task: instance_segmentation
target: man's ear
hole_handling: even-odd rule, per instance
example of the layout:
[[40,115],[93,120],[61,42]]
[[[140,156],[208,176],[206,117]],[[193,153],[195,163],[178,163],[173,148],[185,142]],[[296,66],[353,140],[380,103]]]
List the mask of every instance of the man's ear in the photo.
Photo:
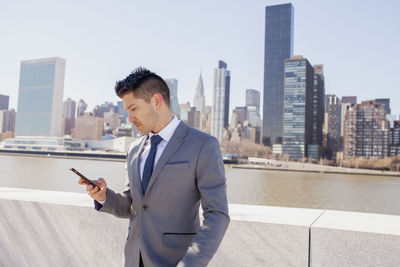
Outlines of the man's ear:
[[154,103],[158,109],[159,108],[162,106],[163,100],[163,99],[160,93],[155,93],[152,98],[152,101],[154,101]]

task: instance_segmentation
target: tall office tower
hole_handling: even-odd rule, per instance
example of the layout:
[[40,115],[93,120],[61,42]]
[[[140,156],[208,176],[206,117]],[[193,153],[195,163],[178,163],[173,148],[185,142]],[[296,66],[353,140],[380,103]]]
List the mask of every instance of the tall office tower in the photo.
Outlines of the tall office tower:
[[202,114],[204,113],[205,103],[204,88],[203,81],[201,72],[196,86],[194,100],[193,102],[196,109],[198,111]]
[[276,144],[282,144],[283,125],[284,77],[285,59],[291,58],[293,54],[294,14],[294,10],[292,4],[283,4],[283,5],[266,6],[265,29],[265,44],[264,67],[264,83],[263,106],[263,124],[262,143],[269,146]]
[[341,107],[342,107],[340,98],[333,94],[328,95],[327,110],[327,119],[325,122],[327,129],[327,141],[328,155],[324,155],[331,159],[336,158],[336,152],[338,152],[340,148],[340,140],[341,111]]
[[246,89],[246,106],[256,106],[259,110],[260,104],[260,92],[256,90],[252,89]]
[[75,124],[75,129],[73,134],[76,139],[93,140],[98,140],[103,135],[104,127],[104,119],[102,118],[96,117],[91,114],[92,113],[86,112],[81,116],[77,117]]
[[394,124],[392,128],[391,126],[389,138],[390,152],[390,156],[396,156],[400,155],[400,120],[396,120],[395,119]]
[[75,118],[76,102],[70,98],[67,98],[63,103],[63,116],[66,118]]
[[11,132],[15,132],[15,125],[16,117],[16,113],[14,109],[10,109],[12,110],[0,110],[0,133]]
[[4,95],[0,94],[0,110],[8,110],[9,108],[9,97],[8,95]]
[[350,107],[357,104],[357,96],[342,96],[341,105],[341,121],[340,132],[341,140],[340,142],[341,148],[340,148],[342,151],[343,147],[343,143],[344,129],[344,125],[346,113],[349,108]]
[[390,101],[390,99],[388,98],[383,98],[381,99],[375,99],[376,103],[383,105],[385,109],[386,113],[386,115],[391,114]]
[[284,85],[284,114],[283,137],[283,153],[288,155],[292,159],[300,159],[308,156],[308,147],[312,142],[313,97],[314,81],[314,69],[307,60],[301,56],[294,56],[293,58],[285,60]]
[[261,130],[261,126],[260,105],[260,92],[256,90],[252,89],[246,89],[246,99],[247,119],[250,127],[252,127],[252,132],[250,135],[254,137],[251,142],[260,143],[259,136],[260,138]]
[[82,116],[83,116],[85,112],[88,105],[86,103],[83,99],[81,99],[78,101],[77,108],[77,117]]
[[308,157],[316,160],[320,158],[321,154],[321,150],[323,138],[322,131],[324,120],[324,114],[325,110],[324,107],[325,91],[323,69],[323,65],[314,65],[314,84],[313,91],[312,114],[312,139],[309,145]]
[[235,110],[237,123],[242,125],[243,126],[245,121],[248,120],[247,114],[248,115],[247,107],[245,106],[243,107],[236,107]]
[[344,142],[344,158],[357,157],[363,157],[367,158],[372,157],[385,157],[388,155],[389,141],[389,124],[386,120],[386,114],[385,107],[374,100],[369,101],[363,101],[362,103],[348,109],[346,113],[345,121]]
[[213,99],[212,114],[211,131],[211,135],[215,136],[221,144],[223,137],[224,129],[229,126],[229,107],[230,85],[230,72],[227,68],[227,64],[223,61],[219,60],[218,63],[218,68],[214,68],[214,82]]
[[57,57],[49,58],[21,61],[19,88],[18,107],[16,122],[16,136],[61,136],[62,126],[62,111],[63,107],[62,103],[64,86],[65,60]]
[[75,125],[75,118],[76,102],[70,98],[67,98],[67,100],[63,102],[63,122],[62,133],[64,135],[72,135],[72,130],[74,129]]
[[210,134],[211,132],[211,115],[212,107],[210,106],[205,106],[205,108],[203,114],[200,115],[200,130],[206,133]]
[[170,106],[171,110],[176,116],[180,117],[180,109],[178,99],[178,80],[174,79],[165,79],[165,81],[170,91]]
[[117,112],[120,116],[121,123],[128,123],[127,119],[128,115],[127,111],[125,110],[123,105],[123,101],[118,101],[117,104]]

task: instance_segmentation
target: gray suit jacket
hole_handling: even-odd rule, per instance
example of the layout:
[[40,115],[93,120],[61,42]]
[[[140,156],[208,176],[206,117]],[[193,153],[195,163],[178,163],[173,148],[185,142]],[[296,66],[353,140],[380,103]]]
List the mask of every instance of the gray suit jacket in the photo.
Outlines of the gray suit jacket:
[[[139,266],[139,251],[145,267],[156,266],[206,266],[214,255],[222,240],[229,223],[228,207],[226,189],[226,182],[223,163],[217,139],[180,122],[180,123],[154,168],[146,193],[142,193],[139,169],[140,152],[148,136],[146,135],[132,143],[129,149],[127,157],[127,188],[121,193],[116,193],[110,189],[106,191],[107,196],[106,201],[99,211],[110,213],[118,217],[129,218],[129,228],[124,253],[124,260],[125,266]],[[200,227],[199,212],[200,202],[202,207],[204,220]]]

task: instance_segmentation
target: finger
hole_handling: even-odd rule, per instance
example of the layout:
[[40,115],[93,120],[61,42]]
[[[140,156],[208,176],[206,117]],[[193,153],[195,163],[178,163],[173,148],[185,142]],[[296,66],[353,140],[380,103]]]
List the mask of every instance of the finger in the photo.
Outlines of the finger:
[[94,187],[91,191],[90,189],[91,194],[94,194],[99,191],[99,188],[98,187]]

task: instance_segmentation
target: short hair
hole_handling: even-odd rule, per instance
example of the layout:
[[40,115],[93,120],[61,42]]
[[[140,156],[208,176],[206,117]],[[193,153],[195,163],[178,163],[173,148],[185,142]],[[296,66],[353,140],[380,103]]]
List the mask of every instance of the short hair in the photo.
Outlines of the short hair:
[[139,67],[135,69],[124,79],[116,82],[115,89],[116,94],[121,98],[126,94],[132,91],[136,97],[144,99],[145,101],[149,103],[152,96],[156,93],[162,94],[161,95],[169,108],[170,104],[170,94],[168,86],[164,80],[158,75],[143,67]]

